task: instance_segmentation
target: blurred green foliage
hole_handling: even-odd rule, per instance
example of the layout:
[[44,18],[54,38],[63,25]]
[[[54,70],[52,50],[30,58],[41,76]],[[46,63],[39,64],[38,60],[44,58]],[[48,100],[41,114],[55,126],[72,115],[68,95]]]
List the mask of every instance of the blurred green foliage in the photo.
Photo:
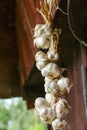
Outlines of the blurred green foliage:
[[16,98],[18,99],[6,100],[0,100],[0,130],[47,130],[47,125],[41,122],[38,117],[35,116],[33,108],[32,110],[27,110],[25,101],[22,100],[22,98]]

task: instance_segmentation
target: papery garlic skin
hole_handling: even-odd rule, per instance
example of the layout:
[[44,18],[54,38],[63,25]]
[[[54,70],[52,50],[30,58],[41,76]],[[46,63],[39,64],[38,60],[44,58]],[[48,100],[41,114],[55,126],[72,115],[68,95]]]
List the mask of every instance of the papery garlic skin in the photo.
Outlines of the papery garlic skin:
[[56,103],[58,97],[57,97],[51,93],[46,93],[45,96],[46,101],[51,105],[49,106],[51,106]]
[[47,61],[48,59],[47,54],[46,54],[42,51],[38,51],[35,55],[35,60],[38,61]]
[[37,48],[48,49],[49,47],[50,42],[48,38],[46,36],[42,36],[40,37],[36,37],[34,40],[34,44]]
[[36,67],[39,68],[37,69],[41,71],[48,63],[48,59],[46,54],[42,51],[38,51],[35,56],[36,63]]
[[35,63],[37,64],[36,65],[37,69],[41,71],[48,63],[48,61],[39,61]]
[[49,124],[51,124],[53,120],[55,117],[55,112],[49,107],[43,107],[45,108],[41,108],[39,113],[40,117],[40,119],[44,121]]
[[61,68],[59,68],[57,64],[53,63],[51,63],[47,64],[42,70],[41,73],[43,77],[48,77],[52,79],[57,77],[61,75],[62,71]]
[[72,87],[72,84],[69,78],[63,77],[59,79],[57,83],[60,91],[60,94],[63,95],[66,93],[69,93]]
[[44,35],[48,36],[51,35],[52,31],[52,30],[51,26],[50,26],[46,24],[37,24],[34,29],[34,37],[38,37]]
[[44,77],[44,81],[47,82],[48,81],[50,81],[53,80],[48,77]]
[[59,60],[59,54],[56,52],[52,51],[48,51],[47,54],[48,55],[48,59],[52,61],[56,61]]
[[50,26],[46,24],[42,25],[43,24],[39,24],[35,26],[34,33],[34,44],[37,48],[48,49],[50,45],[50,38],[52,34],[52,30],[51,26]]
[[52,121],[52,126],[54,130],[63,130],[63,129],[67,124],[68,123],[64,120],[62,120],[58,118],[56,118],[56,119]]
[[49,107],[49,103],[47,102],[45,98],[39,97],[37,98],[36,99],[34,104],[35,106],[35,108],[45,107]]
[[67,100],[66,100],[62,98],[60,98],[55,105],[55,109],[57,118],[63,118],[63,117],[67,115],[65,114],[68,114],[71,108],[68,103]]
[[47,76],[48,77],[44,77],[44,81],[47,82],[48,81],[52,81],[52,80],[56,82],[57,84],[58,78],[51,79],[51,78]]
[[46,81],[44,85],[45,91],[47,93],[57,94],[58,92],[58,86],[56,82],[54,81],[56,80],[49,80],[47,81]]

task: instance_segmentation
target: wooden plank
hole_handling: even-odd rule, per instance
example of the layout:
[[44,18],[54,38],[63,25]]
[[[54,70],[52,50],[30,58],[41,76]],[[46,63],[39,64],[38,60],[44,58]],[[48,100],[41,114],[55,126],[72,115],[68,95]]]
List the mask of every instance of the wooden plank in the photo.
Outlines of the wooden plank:
[[[36,51],[36,50],[33,45],[33,39],[32,28],[33,28],[30,24],[30,22],[28,18],[26,10],[26,5],[25,7],[24,1],[21,1],[21,2],[18,0],[17,1],[17,15],[18,13],[17,22],[17,26],[18,24],[17,29],[18,41],[18,45],[20,57],[20,64],[22,64],[21,67],[22,65],[22,70],[24,77],[23,75],[24,79],[24,82],[28,77],[35,61],[34,60],[34,55]],[[23,85],[25,83],[22,83],[22,87]]]
[[14,25],[15,25],[15,4],[14,0],[10,0],[6,1],[0,0],[0,98],[8,98],[13,97],[20,96],[19,78],[18,75],[18,53],[16,41],[16,29]]

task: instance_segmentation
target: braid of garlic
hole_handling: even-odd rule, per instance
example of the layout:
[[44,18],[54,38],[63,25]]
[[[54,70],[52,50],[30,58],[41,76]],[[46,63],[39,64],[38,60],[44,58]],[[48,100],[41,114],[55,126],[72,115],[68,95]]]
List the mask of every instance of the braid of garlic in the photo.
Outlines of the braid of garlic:
[[[44,19],[46,24],[38,24],[35,26],[34,33],[34,44],[37,48],[41,48],[42,50],[43,51],[38,51],[35,56],[36,64],[37,69],[41,71],[42,76],[45,78],[45,82],[44,87],[46,93],[45,98],[40,97],[35,100],[35,112],[36,114],[40,119],[48,124],[52,124],[53,129],[56,130],[58,129],[61,130],[66,126],[67,122],[64,120],[63,119],[69,112],[71,108],[68,103],[66,99],[64,99],[64,96],[68,93],[69,93],[72,87],[72,84],[69,78],[65,77],[63,77],[63,74],[64,68],[60,68],[56,63],[57,62],[59,58],[58,49],[59,40],[59,36],[61,32],[61,29],[53,29],[52,22],[51,12],[53,7],[53,4],[55,0],[52,0],[48,1],[44,0],[44,2],[43,4],[41,0],[40,3],[40,7],[41,7],[40,11],[37,7],[37,11],[41,14]],[[44,49],[47,49],[47,53],[44,52]]]

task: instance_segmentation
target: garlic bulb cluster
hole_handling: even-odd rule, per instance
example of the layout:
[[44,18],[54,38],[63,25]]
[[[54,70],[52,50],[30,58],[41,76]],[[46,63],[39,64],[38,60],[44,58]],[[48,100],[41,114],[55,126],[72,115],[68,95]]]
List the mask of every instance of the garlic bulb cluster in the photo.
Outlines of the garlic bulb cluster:
[[[64,68],[59,67],[58,64],[56,64],[59,58],[58,49],[59,38],[59,34],[57,30],[58,29],[51,29],[52,27],[45,24],[46,25],[42,25],[38,24],[40,25],[36,25],[34,32],[34,34],[35,40],[37,39],[37,43],[36,41],[33,41],[37,48],[42,48],[42,52],[40,49],[36,54],[35,57],[36,65],[37,69],[41,71],[42,76],[45,78],[45,82],[44,86],[45,92],[46,93],[45,98],[40,97],[35,100],[35,112],[36,114],[40,119],[48,124],[52,124],[53,129],[56,130],[58,129],[61,130],[64,128],[67,123],[63,118],[68,114],[71,108],[68,103],[66,99],[64,99],[64,95],[70,92],[72,85],[72,84],[69,78],[68,77],[64,77],[63,74]],[[44,37],[43,41],[38,40],[42,38],[43,38]],[[44,49],[47,49],[47,52],[44,52]],[[49,42],[49,44],[47,43]],[[48,42],[47,41],[48,39]]]
[[37,48],[48,49],[50,45],[50,41],[52,30],[51,26],[44,24],[45,25],[39,24],[35,26],[34,33],[34,44]]
[[67,124],[68,123],[64,120],[62,120],[58,118],[57,118],[52,122],[52,126],[54,130],[62,130]]
[[[50,25],[51,21],[52,23],[50,15],[51,14],[50,10],[51,8],[45,4],[52,2],[52,0],[51,1],[46,3],[46,1],[44,0],[44,5],[46,8],[43,8],[41,3],[41,10],[38,10],[38,11],[43,17],[46,23],[44,24],[37,24],[34,29],[34,44],[37,48],[41,49],[36,53],[35,57],[36,65],[37,69],[41,71],[41,73],[45,80],[44,88],[45,90],[45,98],[39,97],[35,100],[35,112],[36,114],[40,119],[48,124],[52,124],[53,129],[56,130],[62,130],[67,124],[67,122],[63,119],[69,112],[71,108],[68,103],[68,101],[63,97],[68,93],[69,93],[72,87],[72,84],[69,78],[63,76],[64,68],[59,67],[57,63],[59,59],[58,47],[59,41],[59,36],[62,30],[54,29],[51,23]],[[49,10],[47,8],[48,7],[49,7]],[[52,5],[52,4],[53,3],[49,4]],[[46,12],[47,10],[49,11]],[[43,50],[45,49],[46,51]],[[48,13],[48,16],[47,14]]]

